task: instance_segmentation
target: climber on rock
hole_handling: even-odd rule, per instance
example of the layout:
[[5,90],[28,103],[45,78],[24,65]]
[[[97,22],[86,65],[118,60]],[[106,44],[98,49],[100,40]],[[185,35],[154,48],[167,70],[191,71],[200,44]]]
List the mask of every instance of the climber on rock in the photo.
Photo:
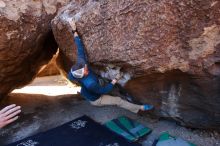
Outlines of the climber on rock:
[[120,75],[122,74],[117,74],[115,78],[111,82],[104,86],[100,85],[97,77],[88,66],[87,56],[86,56],[84,48],[76,30],[76,27],[75,22],[73,19],[69,21],[69,23],[72,29],[72,33],[74,37],[74,41],[76,45],[77,49],[77,59],[76,63],[71,69],[68,74],[68,78],[70,81],[74,81],[78,82],[81,86],[81,90],[80,92],[83,97],[93,105],[96,106],[115,105],[123,108],[135,113],[138,113],[138,111],[145,111],[152,110],[154,106],[148,104],[140,105],[134,104],[122,99],[119,97],[111,96],[107,94],[112,90],[114,86],[122,76]]

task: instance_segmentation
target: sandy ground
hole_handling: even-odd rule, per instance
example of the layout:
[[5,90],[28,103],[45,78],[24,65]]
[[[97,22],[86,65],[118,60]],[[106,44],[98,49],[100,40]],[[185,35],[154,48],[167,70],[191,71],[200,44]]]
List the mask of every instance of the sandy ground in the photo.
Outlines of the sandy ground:
[[169,121],[165,120],[159,120],[151,119],[148,117],[142,117],[140,116],[115,106],[101,107],[96,107],[92,106],[87,102],[83,100],[80,96],[76,94],[78,89],[80,88],[71,86],[59,76],[55,76],[51,77],[45,77],[36,79],[33,83],[26,87],[22,89],[16,90],[8,96],[8,98],[1,103],[1,106],[10,104],[11,103],[15,103],[22,106],[22,113],[19,119],[14,123],[0,130],[0,144],[1,146],[24,138],[60,125],[83,115],[86,115],[92,118],[96,121],[100,123],[104,123],[109,120],[124,115],[131,118],[136,120],[150,128],[154,131],[148,136],[143,138],[140,142],[145,146],[151,146],[154,140],[158,137],[161,132],[166,131],[173,135],[181,137],[194,143],[200,146],[220,146],[220,134],[214,131],[196,130],[188,129],[184,127],[179,126],[174,122]]

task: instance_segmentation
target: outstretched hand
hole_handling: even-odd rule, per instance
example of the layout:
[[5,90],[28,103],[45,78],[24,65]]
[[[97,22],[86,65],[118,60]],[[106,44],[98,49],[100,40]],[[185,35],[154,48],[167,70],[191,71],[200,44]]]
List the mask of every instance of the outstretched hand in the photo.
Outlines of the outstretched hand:
[[117,81],[121,79],[123,77],[123,73],[121,72],[119,72],[116,76],[115,78]]
[[69,23],[73,31],[76,31],[76,24],[74,19],[73,18],[69,20]]
[[7,125],[13,122],[18,119],[18,115],[21,111],[21,107],[19,106],[17,106],[14,104],[7,106],[0,111],[0,128],[2,128]]

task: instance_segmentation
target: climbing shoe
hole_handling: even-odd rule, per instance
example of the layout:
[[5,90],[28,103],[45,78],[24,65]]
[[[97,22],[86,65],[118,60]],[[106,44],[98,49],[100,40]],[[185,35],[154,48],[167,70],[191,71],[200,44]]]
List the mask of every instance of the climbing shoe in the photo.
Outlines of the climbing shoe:
[[152,105],[144,104],[143,107],[144,105],[143,111],[146,111],[151,110],[155,107]]

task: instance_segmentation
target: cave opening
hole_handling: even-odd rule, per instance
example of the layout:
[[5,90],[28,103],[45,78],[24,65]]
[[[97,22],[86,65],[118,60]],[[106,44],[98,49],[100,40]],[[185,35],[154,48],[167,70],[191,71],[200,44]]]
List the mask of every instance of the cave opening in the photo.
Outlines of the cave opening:
[[37,75],[32,82],[25,86],[21,88],[14,89],[11,93],[26,94],[39,94],[48,96],[52,96],[67,95],[76,94],[80,91],[80,87],[74,84],[70,83],[60,71],[59,67],[57,66],[56,61],[57,58],[59,53],[59,48],[56,53],[48,63],[42,66]]

